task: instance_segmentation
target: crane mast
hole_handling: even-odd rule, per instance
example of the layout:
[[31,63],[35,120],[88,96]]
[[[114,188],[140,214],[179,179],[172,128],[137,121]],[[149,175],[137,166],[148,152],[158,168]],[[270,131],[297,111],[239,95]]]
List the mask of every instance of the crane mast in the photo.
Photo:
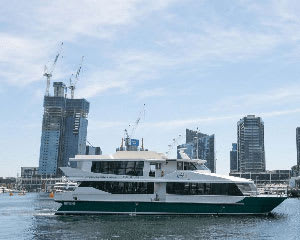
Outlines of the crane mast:
[[51,67],[48,70],[48,68],[45,64],[44,71],[43,77],[44,76],[45,76],[47,81],[46,86],[46,90],[45,95],[48,96],[49,96],[50,83],[53,71],[54,71],[56,64],[58,59],[61,54],[63,45],[63,41],[60,45],[60,47],[55,57],[54,62],[53,62]]

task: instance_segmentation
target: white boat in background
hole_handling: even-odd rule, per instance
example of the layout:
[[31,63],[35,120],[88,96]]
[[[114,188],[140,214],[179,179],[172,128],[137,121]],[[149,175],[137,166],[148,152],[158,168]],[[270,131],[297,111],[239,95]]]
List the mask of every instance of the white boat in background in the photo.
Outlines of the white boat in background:
[[79,185],[75,182],[68,181],[64,182],[59,182],[55,183],[54,187],[53,188],[53,192],[57,193],[59,192],[74,191],[78,186]]
[[1,186],[0,189],[0,195],[2,193],[6,193],[10,191],[11,190],[5,187]]

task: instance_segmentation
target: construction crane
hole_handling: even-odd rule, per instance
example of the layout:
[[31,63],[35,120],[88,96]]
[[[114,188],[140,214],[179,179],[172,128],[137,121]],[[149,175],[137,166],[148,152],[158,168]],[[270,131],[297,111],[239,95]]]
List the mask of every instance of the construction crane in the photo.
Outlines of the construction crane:
[[71,75],[70,80],[70,84],[68,88],[71,90],[71,99],[74,99],[74,92],[76,87],[77,81],[78,83],[80,73],[81,71],[84,58],[84,56],[82,56],[80,64],[77,71],[75,75],[75,77],[74,81],[72,80],[73,74]]
[[177,145],[179,141],[180,141],[183,136],[184,135],[179,134],[178,137],[172,139],[172,143],[168,145],[168,152],[167,150],[166,154],[168,157],[169,155],[173,149],[175,145]]
[[[130,142],[133,137],[135,133],[135,131],[137,128],[141,120],[141,119],[145,117],[145,104],[144,104],[142,109],[139,113],[138,117],[134,123],[135,124],[131,125],[129,123],[129,128],[130,126],[131,130],[130,134],[129,134],[127,129],[124,130],[125,137],[124,137],[126,149],[130,149]],[[123,143],[123,139],[122,142],[121,147],[122,149]]]
[[131,131],[130,138],[132,138],[133,137],[138,126],[142,118],[145,118],[145,104],[143,104],[143,108],[142,109],[139,113],[138,117],[135,122],[132,126],[130,125],[128,125],[132,128]]
[[56,55],[53,63],[51,67],[49,69],[45,64],[44,68],[44,72],[43,76],[45,76],[47,80],[46,90],[45,95],[48,96],[49,96],[50,81],[58,59],[61,54],[63,45],[63,41],[60,45],[59,49]]
[[86,141],[91,147],[95,147],[87,140]]

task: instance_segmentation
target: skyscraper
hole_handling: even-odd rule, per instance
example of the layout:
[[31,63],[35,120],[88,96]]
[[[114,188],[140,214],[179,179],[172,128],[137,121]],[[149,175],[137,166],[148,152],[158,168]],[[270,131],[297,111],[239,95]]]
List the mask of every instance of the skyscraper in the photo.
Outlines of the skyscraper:
[[86,145],[87,127],[88,122],[87,117],[89,110],[89,102],[84,99],[68,99],[65,94],[65,90],[66,86],[61,82],[53,82],[54,92],[54,96],[44,96],[44,110],[41,141],[39,163],[39,174],[44,175],[52,174],[53,175],[59,174],[58,169],[60,167],[67,166],[70,158],[75,156],[77,154],[85,154]]
[[210,135],[204,134],[198,131],[194,131],[192,130],[186,129],[186,144],[184,144],[177,146],[177,157],[180,158],[179,149],[180,149],[184,148],[184,152],[191,158],[197,158],[202,159],[207,161],[205,165],[214,173],[216,172],[216,168],[215,147],[215,138],[214,134]]
[[232,150],[230,152],[230,172],[237,172],[238,170],[238,165],[237,150],[237,143],[232,143]]
[[238,168],[239,172],[262,172],[266,170],[265,161],[264,136],[264,124],[261,118],[254,115],[248,115],[241,119],[237,124],[237,142]]

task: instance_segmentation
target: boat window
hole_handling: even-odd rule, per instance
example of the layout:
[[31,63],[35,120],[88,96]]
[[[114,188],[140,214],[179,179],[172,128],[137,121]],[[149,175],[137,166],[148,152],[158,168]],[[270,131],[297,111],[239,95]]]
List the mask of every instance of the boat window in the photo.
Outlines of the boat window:
[[139,176],[143,176],[144,161],[94,161],[91,168],[91,172],[98,173],[109,174],[122,175]]
[[149,176],[151,177],[155,177],[155,171],[156,167],[155,164],[150,164],[150,169]]
[[184,162],[184,170],[197,170],[196,165],[195,167],[194,163],[188,162]]
[[161,163],[156,163],[156,169],[160,170],[161,168]]
[[252,183],[237,183],[237,185],[241,192],[245,195],[253,195],[254,193],[254,196],[257,192],[256,186]]
[[177,162],[177,170],[183,170],[183,162],[179,161],[181,162]]
[[166,190],[168,194],[189,195],[224,195],[241,196],[243,195],[235,183],[194,183],[170,182],[166,184],[168,185]]
[[79,186],[80,187],[90,187],[110,193],[115,194],[153,194],[154,192],[154,183],[152,182],[114,182],[106,181],[108,182],[103,181],[99,182],[95,181],[87,181],[85,182],[81,182]]

